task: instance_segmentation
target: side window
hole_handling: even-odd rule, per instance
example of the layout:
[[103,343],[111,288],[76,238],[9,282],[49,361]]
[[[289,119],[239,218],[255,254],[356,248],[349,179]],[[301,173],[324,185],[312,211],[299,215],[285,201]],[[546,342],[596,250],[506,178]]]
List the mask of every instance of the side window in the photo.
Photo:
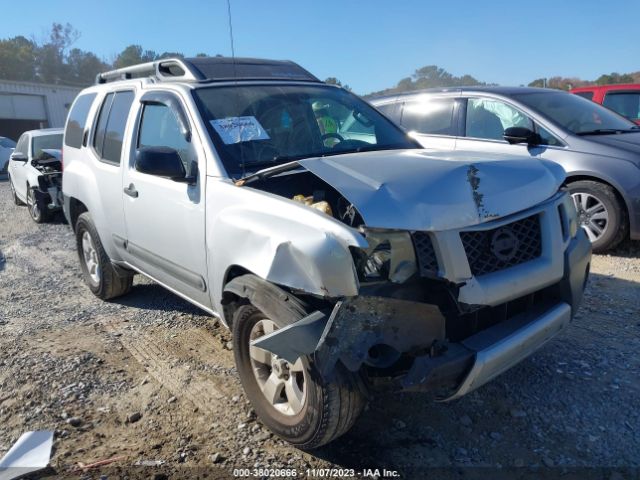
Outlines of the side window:
[[542,126],[536,124],[536,130],[539,136],[541,141],[540,145],[555,146],[563,146],[564,144],[560,141],[550,132]]
[[124,91],[108,94],[105,98],[98,119],[93,144],[96,151],[102,160],[112,163],[120,163],[124,133],[128,116],[134,97],[134,93],[130,91]]
[[533,131],[533,123],[529,118],[519,111],[503,102],[494,100],[477,98],[468,98],[466,117],[466,128],[465,135],[468,137],[484,139],[503,140],[504,130],[510,127],[525,127]]
[[629,92],[609,92],[604,96],[603,105],[630,119],[634,120],[640,118],[640,89],[639,91]]
[[138,148],[151,147],[168,147],[176,150],[180,156],[188,176],[191,171],[191,164],[197,161],[191,145],[185,138],[181,131],[177,118],[171,108],[162,104],[147,104],[144,108],[141,123],[138,144]]
[[100,109],[93,139],[93,146],[100,157],[102,157],[103,147],[106,130],[106,126],[114,96],[114,93],[109,93],[105,98]]
[[19,138],[19,140],[15,148],[15,151],[21,153],[26,156],[28,155],[28,135],[24,134]]
[[401,124],[405,129],[424,134],[447,135],[454,135],[456,134],[453,122],[454,118],[454,98],[437,98],[405,102],[402,109]]
[[65,145],[74,148],[80,148],[82,144],[84,131],[86,122],[90,108],[97,94],[93,93],[79,96],[75,102],[69,114],[66,125],[65,134]]
[[594,92],[592,91],[585,91],[581,92],[575,92],[576,95],[580,96],[589,100],[593,100]]

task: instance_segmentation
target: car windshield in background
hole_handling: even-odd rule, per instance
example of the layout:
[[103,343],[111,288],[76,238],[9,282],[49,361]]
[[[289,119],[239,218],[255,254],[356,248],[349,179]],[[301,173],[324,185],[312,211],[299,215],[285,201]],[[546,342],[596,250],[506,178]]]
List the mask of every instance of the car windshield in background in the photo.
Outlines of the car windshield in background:
[[62,146],[63,134],[56,134],[52,135],[48,135],[38,136],[33,137],[32,143],[33,159],[38,159],[48,155],[42,150],[50,149],[54,149],[61,150]]
[[363,151],[409,148],[420,148],[405,133],[367,104],[355,96],[341,89],[325,86],[291,85],[236,85],[227,87],[206,87],[195,90],[194,94],[210,134],[221,156],[226,169],[232,176],[303,158]]
[[9,148],[15,148],[16,144],[17,143],[8,138],[4,137],[0,137],[0,147]]
[[514,98],[545,116],[560,126],[577,135],[602,134],[639,131],[634,123],[598,104],[576,95],[559,92],[541,92],[539,93],[525,93],[512,95]]

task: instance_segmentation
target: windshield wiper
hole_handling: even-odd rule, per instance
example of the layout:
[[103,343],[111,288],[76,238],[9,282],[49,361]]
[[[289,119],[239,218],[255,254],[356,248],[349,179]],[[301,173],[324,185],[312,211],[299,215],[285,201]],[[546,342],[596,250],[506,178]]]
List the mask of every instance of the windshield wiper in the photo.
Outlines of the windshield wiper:
[[576,132],[576,135],[580,136],[593,135],[604,135],[613,134],[632,133],[640,131],[640,127],[632,127],[628,129],[595,129],[593,130]]

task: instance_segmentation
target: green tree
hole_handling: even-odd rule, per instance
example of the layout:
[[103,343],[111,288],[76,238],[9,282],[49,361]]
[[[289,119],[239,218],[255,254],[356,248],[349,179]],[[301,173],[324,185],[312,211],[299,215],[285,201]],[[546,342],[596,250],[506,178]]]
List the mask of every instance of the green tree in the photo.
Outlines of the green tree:
[[32,41],[22,36],[18,36],[4,40],[0,40],[0,78],[8,80],[29,81],[34,81],[36,78],[36,55],[37,45]]
[[118,55],[113,65],[114,68],[121,68],[141,63],[149,62],[157,59],[158,55],[152,50],[143,50],[142,46],[138,45],[129,45]]
[[47,42],[39,46],[36,51],[36,75],[41,82],[57,84],[62,82],[68,77],[67,66],[65,62],[66,52],[70,46],[80,37],[79,32],[68,23],[64,25],[59,23],[53,23],[49,37]]
[[107,70],[111,67],[99,59],[94,53],[85,51],[75,48],[70,51],[66,58],[67,70],[66,80],[71,84],[86,85],[93,83],[97,74]]

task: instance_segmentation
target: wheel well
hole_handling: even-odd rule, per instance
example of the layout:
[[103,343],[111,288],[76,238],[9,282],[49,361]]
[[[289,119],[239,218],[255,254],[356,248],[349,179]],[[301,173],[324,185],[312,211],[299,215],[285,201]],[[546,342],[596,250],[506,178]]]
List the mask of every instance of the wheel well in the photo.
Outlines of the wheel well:
[[253,273],[241,266],[233,265],[227,271],[222,285],[223,289],[222,300],[224,321],[225,321],[229,328],[232,328],[232,322],[235,311],[241,303],[243,299],[234,293],[224,290],[228,283],[239,276]]
[[591,181],[601,183],[606,185],[610,187],[613,191],[621,205],[624,210],[624,217],[628,227],[629,221],[629,212],[628,207],[624,198],[616,187],[610,183],[600,178],[586,175],[577,175],[575,176],[571,176],[566,178],[564,185],[567,186],[572,183],[579,181]]
[[75,232],[75,228],[78,217],[83,213],[88,211],[87,207],[83,203],[76,199],[72,197],[69,204],[69,213],[71,225],[72,230]]

